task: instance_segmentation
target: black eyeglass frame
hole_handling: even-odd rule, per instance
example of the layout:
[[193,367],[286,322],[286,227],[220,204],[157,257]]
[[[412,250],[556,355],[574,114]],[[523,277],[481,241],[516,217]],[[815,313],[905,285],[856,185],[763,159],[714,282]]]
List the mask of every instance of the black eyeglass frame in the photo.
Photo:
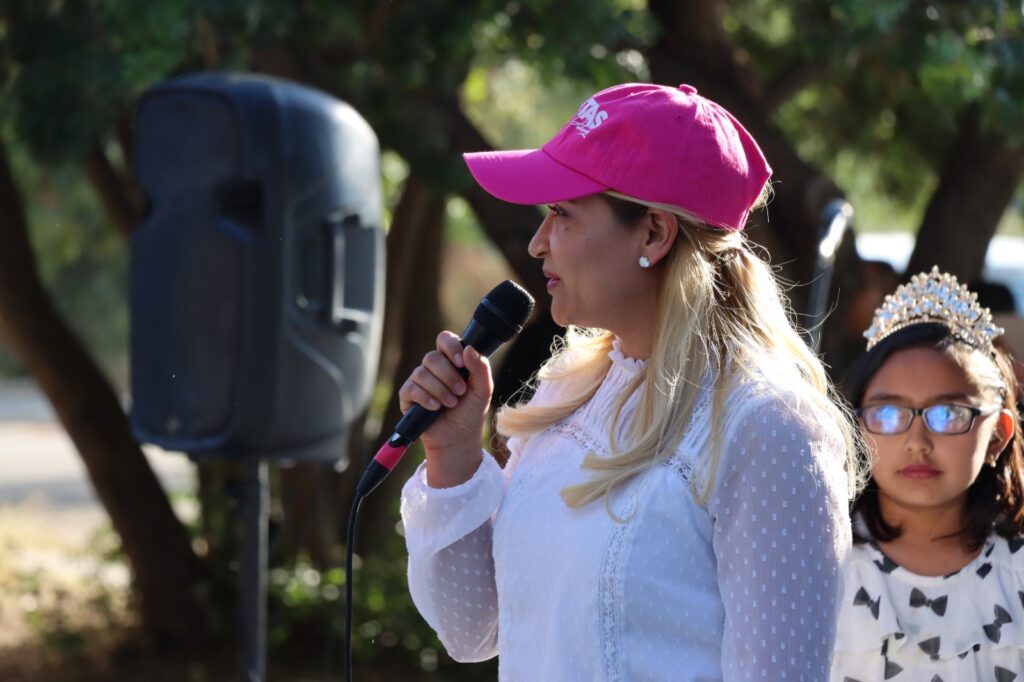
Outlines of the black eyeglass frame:
[[[874,435],[900,435],[909,431],[915,417],[920,416],[928,431],[937,435],[962,435],[972,431],[975,422],[979,416],[989,416],[1000,411],[1003,406],[995,405],[980,407],[955,403],[939,403],[922,407],[909,407],[892,403],[883,403],[859,408],[852,410],[868,432]],[[933,430],[924,414],[926,411],[937,407],[954,407],[966,409],[970,412],[971,418],[965,430],[951,433]],[[864,418],[865,411],[873,408],[892,407],[911,412],[911,417],[902,431],[880,432],[872,430]]]

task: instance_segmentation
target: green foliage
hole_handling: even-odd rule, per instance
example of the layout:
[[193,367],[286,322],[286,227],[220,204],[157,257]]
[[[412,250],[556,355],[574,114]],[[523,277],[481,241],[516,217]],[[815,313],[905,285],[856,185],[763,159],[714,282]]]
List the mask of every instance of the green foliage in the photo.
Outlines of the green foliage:
[[341,94],[369,118],[387,146],[402,149],[412,167],[431,165],[429,177],[445,190],[454,188],[466,178],[459,161],[450,154],[449,124],[434,108],[416,106],[417,99],[441,99],[456,107],[463,84],[474,65],[489,69],[515,58],[530,64],[544,79],[571,78],[603,85],[637,74],[643,67],[637,50],[653,33],[652,25],[636,2],[579,0],[511,2],[493,0],[465,3],[436,0],[400,4],[365,1],[344,3],[310,0],[299,5],[283,0],[220,0],[86,3],[82,1],[39,3],[32,0],[7,0],[6,23],[19,29],[8,33],[0,52],[4,114],[14,121],[16,134],[40,161],[78,160],[93,142],[107,135],[143,89],[177,73],[202,69],[246,69],[270,55],[283,53],[302,64],[308,81]]
[[[107,366],[123,366],[127,331],[127,248],[101,216],[103,211],[74,166],[89,148],[117,137],[117,126],[129,120],[135,98],[149,86],[180,73],[204,69],[278,70],[344,97],[369,119],[387,151],[382,164],[389,207],[409,173],[445,192],[458,192],[468,177],[458,154],[454,119],[465,114],[490,143],[503,148],[536,146],[552,135],[585,96],[614,82],[647,78],[643,52],[655,39],[656,28],[639,0],[509,0],[390,2],[375,0],[147,0],[0,0],[0,116],[30,213],[31,231],[43,277],[62,311]],[[784,82],[792,74],[809,73],[810,79],[777,111],[777,121],[804,157],[824,168],[852,195],[861,222],[911,228],[936,181],[934,170],[964,110],[975,107],[987,127],[1024,145],[1024,42],[1020,9],[998,1],[839,0],[835,2],[740,0],[722,4],[724,27],[763,83]],[[357,573],[355,651],[359,661],[403,660],[411,669],[452,668],[434,635],[415,611],[408,594],[401,539],[395,535],[380,556],[365,557]],[[342,622],[335,620],[345,587],[341,569],[319,571],[301,557],[271,571],[271,642],[279,648],[330,626],[340,641]],[[460,296],[494,275],[494,251],[470,250],[484,239],[462,199],[449,201],[447,239],[468,266],[454,269]],[[79,646],[57,621],[38,621],[61,647]],[[492,667],[459,667],[466,676],[494,677]],[[227,517],[212,520],[212,532],[226,533]],[[381,412],[388,388],[382,384],[374,400]],[[476,304],[452,294],[449,308]]]
[[502,64],[491,68],[475,67],[469,74],[463,100],[466,112],[477,127],[496,147],[506,149],[534,148],[544,143],[565,124],[583,100],[608,83],[593,85],[566,78],[554,78],[546,80],[526,63],[518,60],[509,60]]
[[[106,221],[96,196],[76,168],[63,164],[43,168],[31,159],[27,150],[9,135],[5,135],[11,162],[26,202],[31,240],[36,254],[39,274],[63,317],[82,340],[116,384],[123,385],[127,366],[128,302],[128,253],[123,240]],[[0,374],[20,373],[20,368],[11,356],[0,355]]]
[[827,170],[841,186],[861,188],[850,197],[887,222],[911,227],[935,184],[936,171],[967,108],[977,109],[986,128],[1007,138],[1011,144],[1024,145],[1024,16],[1005,1],[980,0],[921,3],[907,0],[816,2],[806,0],[785,4],[769,0],[748,0],[734,4],[725,22],[739,45],[750,53],[752,64],[768,83],[783,83],[794,74],[811,74],[809,84],[779,110],[777,119],[803,156]]
[[[530,64],[544,79],[566,78],[587,79],[605,85],[629,73],[617,60],[620,51],[638,47],[638,34],[646,25],[643,13],[623,2],[579,0],[516,2],[487,1],[467,3],[432,0],[416,3],[307,3],[291,30],[313,68],[311,79],[339,92],[369,118],[386,146],[401,150],[410,166],[424,179],[444,191],[459,190],[468,178],[460,159],[451,153],[452,124],[467,77],[479,85],[481,69],[486,72],[514,58]],[[440,103],[450,107],[449,111],[432,105]]]
[[[106,528],[93,535],[85,549],[72,551],[68,548],[48,547],[46,562],[40,566],[38,556],[33,560],[25,561],[23,557],[40,554],[30,538],[4,537],[0,547],[0,581],[4,586],[5,606],[11,607],[6,614],[15,625],[20,614],[31,631],[30,641],[22,644],[40,646],[49,656],[71,664],[88,655],[91,646],[112,631],[124,629],[130,622],[125,584],[126,569],[116,547],[116,536]],[[44,569],[62,565],[63,570],[53,571]]]
[[[446,679],[494,679],[493,664],[466,666],[456,664],[445,652],[437,637],[416,610],[408,590],[404,544],[396,533],[389,541],[382,556],[355,557],[352,657],[356,665],[372,666],[377,663],[427,672],[444,670]],[[339,669],[344,635],[345,574],[343,566],[321,571],[301,558],[285,566],[276,567],[271,571],[269,584],[271,609],[269,613],[271,656],[275,650],[287,650],[297,637],[308,645],[310,638],[323,643],[326,636],[335,638],[330,647],[335,655],[332,668]]]
[[4,15],[9,25],[17,29],[8,31],[3,46],[4,71],[4,115],[13,120],[17,138],[27,145],[34,157],[43,162],[76,161],[109,129],[126,103],[143,87],[161,77],[179,61],[186,28],[170,2],[136,3],[34,2],[30,0],[8,0]]

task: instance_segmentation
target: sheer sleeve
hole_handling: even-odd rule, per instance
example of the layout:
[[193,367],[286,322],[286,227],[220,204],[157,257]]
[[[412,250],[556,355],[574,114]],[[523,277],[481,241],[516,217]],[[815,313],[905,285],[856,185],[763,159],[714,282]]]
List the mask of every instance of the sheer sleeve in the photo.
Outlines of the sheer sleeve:
[[775,396],[751,406],[727,429],[716,482],[708,504],[714,523],[713,542],[721,594],[725,610],[722,662],[723,680],[828,680],[842,581],[842,565],[851,542],[846,499],[845,448],[836,428],[815,422]]
[[506,481],[518,460],[521,447],[518,439],[511,439],[508,445],[511,455],[504,472],[486,450],[479,468],[470,480],[456,487],[440,489],[427,486],[422,465],[403,487],[401,510],[409,555],[408,578],[411,595],[420,613],[436,632],[450,655],[456,660],[466,662],[482,661],[497,655],[498,612],[492,548],[492,519],[503,499]]

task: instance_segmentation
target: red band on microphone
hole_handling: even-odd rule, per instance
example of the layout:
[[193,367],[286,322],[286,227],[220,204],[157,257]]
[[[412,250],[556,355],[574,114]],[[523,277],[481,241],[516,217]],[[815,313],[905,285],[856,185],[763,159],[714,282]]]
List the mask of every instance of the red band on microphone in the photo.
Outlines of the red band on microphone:
[[392,445],[390,442],[386,442],[374,457],[376,462],[390,471],[396,466],[404,454],[408,446],[407,445],[397,446]]

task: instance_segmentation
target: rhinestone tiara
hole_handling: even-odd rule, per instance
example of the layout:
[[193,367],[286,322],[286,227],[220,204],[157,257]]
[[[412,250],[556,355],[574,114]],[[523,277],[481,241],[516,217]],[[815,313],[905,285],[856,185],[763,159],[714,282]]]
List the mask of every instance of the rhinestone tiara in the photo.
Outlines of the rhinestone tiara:
[[930,322],[944,324],[960,339],[981,351],[992,354],[992,340],[1006,331],[994,324],[989,309],[977,305],[977,294],[971,292],[951,274],[940,272],[936,265],[930,272],[914,275],[909,282],[897,288],[893,294],[886,296],[882,305],[875,312],[871,327],[863,334],[868,340],[867,346],[868,350],[892,333],[914,324]]

